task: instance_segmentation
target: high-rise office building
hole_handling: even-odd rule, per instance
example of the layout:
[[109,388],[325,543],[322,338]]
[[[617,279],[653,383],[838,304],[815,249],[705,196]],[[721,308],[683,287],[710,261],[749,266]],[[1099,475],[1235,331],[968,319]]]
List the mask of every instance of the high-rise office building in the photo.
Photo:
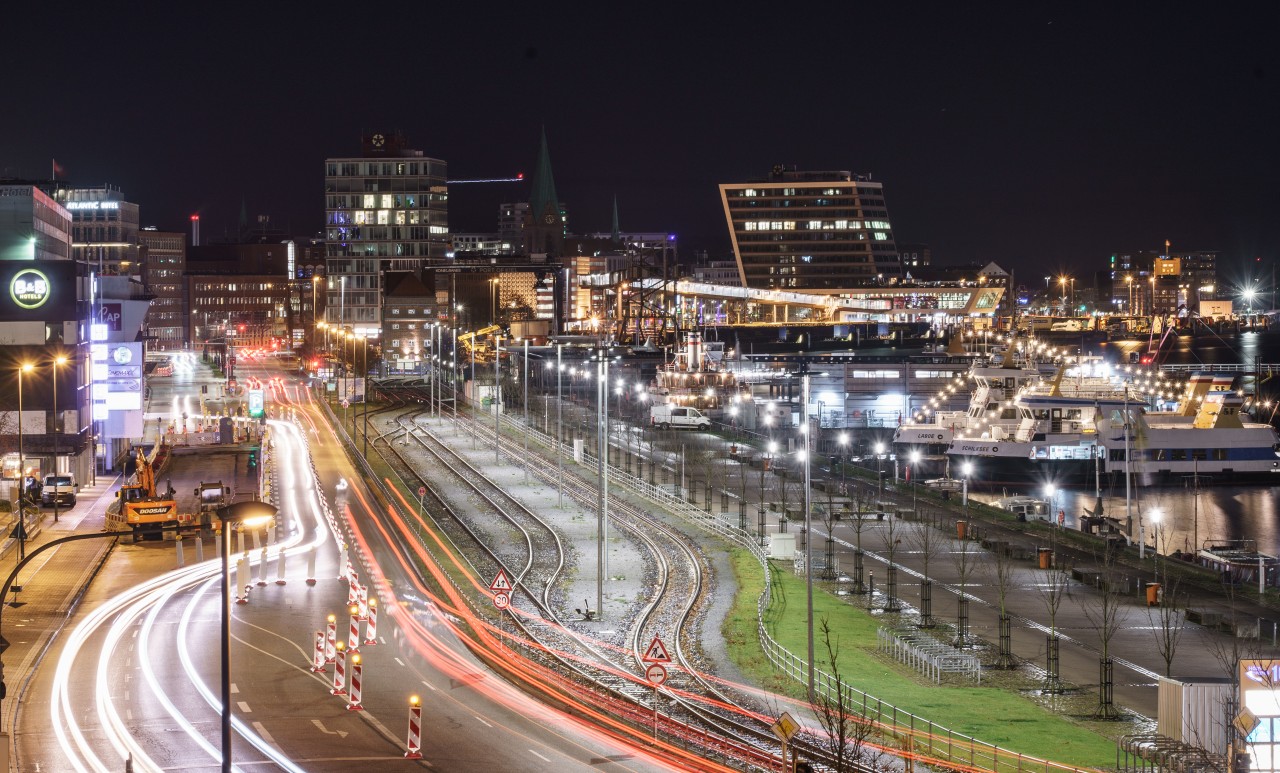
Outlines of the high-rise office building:
[[425,157],[422,151],[410,149],[401,133],[372,133],[364,135],[362,156],[325,159],[326,254],[327,274],[326,320],[333,325],[349,328],[365,339],[380,337],[383,276],[387,271],[414,271],[445,262],[448,243],[447,164],[442,160]]
[[100,276],[139,275],[139,208],[137,204],[125,201],[121,190],[115,186],[104,185],[92,188],[67,188],[56,191],[55,196],[71,214],[73,225],[73,258],[88,267],[88,271]]
[[187,339],[185,306],[183,302],[183,275],[186,269],[186,234],[182,232],[171,232],[145,228],[139,231],[141,272],[143,286],[153,298],[146,315],[146,327],[151,349],[170,350],[182,348]]
[[890,282],[900,277],[902,269],[887,212],[882,184],[846,171],[803,172],[776,166],[768,177],[752,182],[720,184],[719,189],[742,282],[748,288],[839,292],[847,288]]

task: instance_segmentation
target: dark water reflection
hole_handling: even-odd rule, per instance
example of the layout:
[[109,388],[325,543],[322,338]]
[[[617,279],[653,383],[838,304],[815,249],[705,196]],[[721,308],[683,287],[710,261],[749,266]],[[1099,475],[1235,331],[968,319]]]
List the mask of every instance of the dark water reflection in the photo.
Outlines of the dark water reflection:
[[[1186,551],[1210,541],[1255,540],[1258,550],[1280,556],[1280,479],[1275,484],[1244,487],[1200,487],[1197,495],[1191,480],[1180,486],[1162,487],[1134,486],[1132,500],[1133,537],[1137,539],[1139,514],[1146,526],[1147,542],[1153,545],[1158,528],[1161,552]],[[1280,331],[1222,336],[1184,336],[1168,342],[1166,364],[1280,364]],[[1084,508],[1094,509],[1095,491],[1076,489],[1056,493],[1056,509],[1064,510],[1068,527],[1077,527]],[[1130,352],[1145,352],[1149,341],[1145,340],[1085,344],[1085,349],[1116,363],[1128,363]],[[1104,514],[1126,523],[1126,502],[1123,484],[1103,489]],[[1262,380],[1259,387],[1264,399],[1280,397],[1280,376]],[[1159,527],[1153,526],[1150,515],[1157,510],[1164,513]],[[1272,413],[1254,417],[1262,421],[1273,419]],[[1045,492],[1019,492],[1043,496]]]

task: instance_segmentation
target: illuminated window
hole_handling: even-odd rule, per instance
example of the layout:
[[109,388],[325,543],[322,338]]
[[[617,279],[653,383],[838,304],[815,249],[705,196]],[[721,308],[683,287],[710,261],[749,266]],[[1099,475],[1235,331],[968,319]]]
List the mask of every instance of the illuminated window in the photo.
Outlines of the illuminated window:
[[376,207],[376,196],[369,194],[365,194],[363,197],[363,207],[367,209],[372,209]]

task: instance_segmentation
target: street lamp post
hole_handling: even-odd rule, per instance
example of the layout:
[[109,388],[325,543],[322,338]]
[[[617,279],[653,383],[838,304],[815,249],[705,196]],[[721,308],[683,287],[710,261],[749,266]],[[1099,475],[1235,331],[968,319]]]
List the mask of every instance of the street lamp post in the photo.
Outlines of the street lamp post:
[[22,418],[23,412],[23,374],[32,372],[34,366],[30,363],[22,363],[18,369],[18,451],[19,457],[18,486],[19,492],[17,509],[19,528],[18,533],[19,547],[18,560],[22,561],[25,556],[26,528],[25,498],[27,493],[24,448],[24,438]]
[[216,513],[222,525],[221,640],[221,732],[222,772],[229,773],[232,769],[231,761],[230,664],[230,527],[235,524],[252,527],[271,521],[278,509],[262,501],[244,501],[219,508]]
[[60,519],[58,486],[60,481],[60,472],[58,468],[58,436],[60,431],[58,421],[57,398],[57,376],[59,368],[67,363],[67,357],[63,355],[58,355],[51,362],[53,382],[53,458],[54,492],[53,496],[54,506],[54,520],[57,524]]
[[877,461],[877,469],[878,491],[879,495],[883,496],[883,477],[882,464],[885,447],[882,442],[876,442],[873,448]]
[[965,462],[962,466],[963,481],[962,496],[962,506],[967,513],[967,496],[969,480],[973,470],[973,466],[971,462]]
[[563,372],[562,355],[563,344],[557,343],[556,348],[556,386],[557,408],[557,424],[556,447],[558,491],[558,507],[563,510],[563,498],[564,484],[563,466],[562,407],[562,376]]
[[494,390],[492,398],[492,403],[494,407],[495,423],[495,463],[500,464],[500,426],[501,408],[500,399],[501,391],[500,382],[501,336],[495,336],[495,375]]
[[916,468],[921,458],[920,451],[913,451],[910,456],[911,465],[908,472],[912,484],[913,508],[913,513],[917,513],[917,475]]
[[841,451],[840,455],[841,473],[841,492],[843,496],[846,492],[846,462],[845,462],[849,437],[848,433],[842,433],[838,436],[838,440]]
[[608,370],[608,349],[603,347],[598,350],[597,396],[598,400],[598,430],[597,453],[598,479],[598,580],[597,619],[603,619],[603,585],[604,577],[607,572],[607,560],[606,539],[608,531],[608,501],[607,496],[608,474],[607,460],[608,448],[608,424],[607,407],[609,375]]

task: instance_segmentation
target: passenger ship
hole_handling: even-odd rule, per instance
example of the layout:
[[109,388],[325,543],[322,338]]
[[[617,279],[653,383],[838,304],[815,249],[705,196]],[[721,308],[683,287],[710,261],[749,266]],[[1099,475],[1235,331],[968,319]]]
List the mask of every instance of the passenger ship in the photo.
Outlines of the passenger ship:
[[997,426],[981,437],[954,437],[947,452],[954,465],[972,464],[972,477],[989,483],[1053,485],[1092,484],[1098,474],[1122,481],[1127,466],[1138,485],[1159,485],[1195,475],[1203,482],[1229,483],[1263,479],[1280,483],[1280,435],[1272,425],[1242,420],[1242,397],[1230,390],[1231,378],[1197,374],[1191,380],[1187,392],[1173,412],[1149,412],[1143,402],[1126,398],[1025,394],[1013,401],[1022,419],[1014,432]]
[[742,391],[732,370],[722,367],[724,348],[721,342],[705,342],[699,332],[687,332],[672,362],[660,367],[649,390],[654,403],[671,403],[700,409],[705,413],[717,414]]
[[1031,363],[1018,367],[1013,364],[1010,349],[998,364],[986,365],[976,361],[969,374],[976,386],[966,411],[934,411],[928,421],[904,424],[895,431],[893,442],[899,458],[917,451],[928,470],[930,460],[945,462],[953,440],[958,438],[990,436],[992,432],[1010,433],[1017,429],[1024,417],[1014,403],[1017,396],[1037,391],[1078,396],[1119,395],[1122,388],[1099,358],[1075,358],[1071,364]]

